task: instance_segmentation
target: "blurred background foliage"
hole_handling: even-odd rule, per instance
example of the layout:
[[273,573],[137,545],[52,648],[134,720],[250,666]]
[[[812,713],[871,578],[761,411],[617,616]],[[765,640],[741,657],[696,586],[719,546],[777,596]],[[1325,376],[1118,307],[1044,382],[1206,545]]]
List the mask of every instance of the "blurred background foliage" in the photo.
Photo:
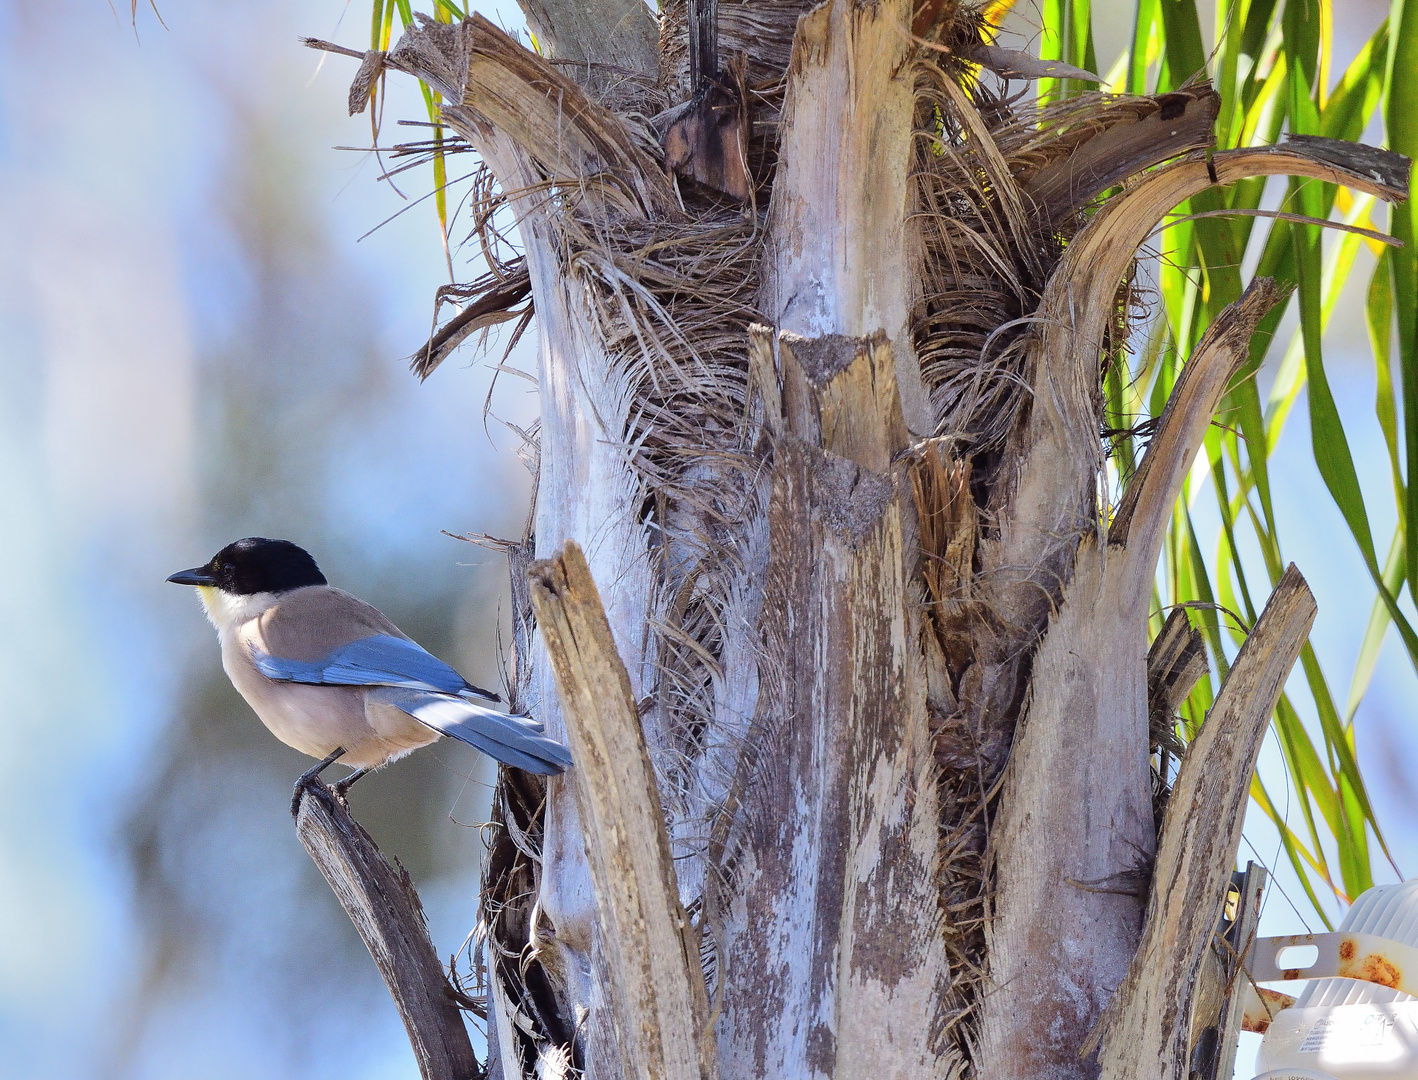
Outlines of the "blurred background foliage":
[[[529,478],[496,425],[480,418],[491,375],[469,357],[419,388],[404,360],[427,334],[434,289],[448,279],[442,237],[426,212],[401,215],[360,243],[356,240],[407,204],[383,183],[375,156],[333,149],[369,143],[367,120],[347,120],[340,105],[347,77],[298,45],[299,34],[352,35],[344,1],[158,4],[163,21],[95,0],[0,0],[0,578],[0,1078],[417,1076],[402,1027],[366,951],[293,835],[287,807],[291,783],[306,762],[267,733],[222,675],[215,637],[191,594],[162,579],[244,534],[291,537],[313,551],[332,582],[360,594],[475,681],[497,683],[505,562],[439,531],[521,535]],[[440,744],[390,768],[351,793],[358,817],[420,883],[439,953],[452,954],[471,930],[491,772],[471,750]],[[523,381],[503,380],[494,411],[524,425],[537,411]],[[414,117],[424,108],[414,85],[390,88],[390,108]]]
[[[421,87],[390,78],[367,117],[343,117],[350,63],[301,50],[299,34],[385,48],[413,14],[407,0],[253,0],[239,9],[205,0],[118,12],[95,0],[0,0],[0,575],[0,1048],[0,1077],[415,1077],[402,1029],[366,953],[293,837],[285,805],[302,758],[266,734],[222,676],[213,635],[189,596],[161,579],[240,534],[287,535],[313,549],[332,581],[360,593],[475,681],[497,679],[504,570],[499,560],[441,535],[440,530],[519,534],[529,488],[511,439],[480,419],[492,376],[469,349],[420,389],[402,361],[427,334],[435,287],[480,272],[459,250],[459,186],[440,160],[379,184],[389,158],[332,149],[407,140],[378,125],[430,116],[439,103]],[[1256,337],[1252,369],[1232,390],[1178,508],[1157,585],[1156,610],[1187,602],[1211,649],[1214,675],[1189,701],[1183,724],[1193,729],[1285,560],[1298,562],[1320,599],[1320,620],[1264,750],[1242,854],[1277,871],[1262,931],[1286,934],[1337,916],[1346,898],[1418,860],[1414,649],[1414,522],[1405,481],[1418,447],[1413,244],[1396,256],[1360,237],[1252,217],[1211,217],[1173,223],[1138,273],[1156,314],[1116,359],[1106,381],[1118,483],[1145,451],[1147,428],[1201,331],[1255,272],[1296,282],[1297,296]],[[1383,0],[1023,0],[994,2],[1010,43],[1096,70],[1115,91],[1165,91],[1205,68],[1223,94],[1220,146],[1272,141],[1285,131],[1322,132],[1413,151],[1415,92],[1414,23]],[[439,745],[355,788],[356,813],[419,882],[439,951],[453,953],[470,929],[490,775],[472,753]],[[1412,223],[1324,185],[1278,182],[1208,194],[1177,214],[1255,208],[1327,217],[1408,236]],[[537,413],[524,381],[501,382],[493,412],[525,428]],[[477,8],[516,33],[525,25],[510,0]],[[421,7],[446,20],[463,8],[439,0]],[[1069,81],[1040,88],[1052,96],[1085,91]],[[533,366],[529,334],[510,362]]]

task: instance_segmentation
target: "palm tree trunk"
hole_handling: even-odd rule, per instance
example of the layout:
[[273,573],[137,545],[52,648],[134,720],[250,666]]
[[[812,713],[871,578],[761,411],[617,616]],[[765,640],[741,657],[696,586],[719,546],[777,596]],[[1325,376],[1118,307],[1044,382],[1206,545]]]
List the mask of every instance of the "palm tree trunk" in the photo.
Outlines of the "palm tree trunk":
[[[1159,843],[1148,720],[1169,672],[1149,671],[1147,612],[1162,535],[1182,481],[1255,326],[1280,296],[1267,280],[1226,311],[1191,359],[1141,468],[1113,508],[1106,483],[1099,374],[1125,342],[1134,254],[1168,210],[1209,185],[1280,172],[1333,180],[1389,198],[1403,197],[1407,173],[1392,157],[1322,140],[1206,156],[1217,100],[1205,85],[1156,98],[1073,100],[1040,117],[1016,116],[967,61],[1017,67],[1024,61],[985,46],[978,15],[949,2],[914,7],[905,0],[710,5],[722,64],[697,88],[686,73],[688,6],[666,3],[658,30],[637,0],[527,0],[545,57],[527,50],[482,18],[411,29],[392,53],[365,62],[413,73],[444,96],[443,118],[487,163],[483,221],[505,206],[515,215],[523,252],[483,280],[487,297],[526,274],[537,317],[541,422],[529,445],[539,483],[531,532],[511,549],[516,614],[515,703],[568,737],[581,766],[546,783],[504,770],[483,893],[493,1075],[596,1077],[983,1077],[1013,1079],[1186,1074],[1195,976],[1222,902],[1258,740],[1314,611],[1297,574],[1261,621],[1271,628],[1237,665],[1183,773],[1216,777],[1204,803],[1172,804]],[[681,175],[750,180],[746,202],[668,172],[658,139],[672,134]],[[1097,196],[1141,175],[1094,211]]]

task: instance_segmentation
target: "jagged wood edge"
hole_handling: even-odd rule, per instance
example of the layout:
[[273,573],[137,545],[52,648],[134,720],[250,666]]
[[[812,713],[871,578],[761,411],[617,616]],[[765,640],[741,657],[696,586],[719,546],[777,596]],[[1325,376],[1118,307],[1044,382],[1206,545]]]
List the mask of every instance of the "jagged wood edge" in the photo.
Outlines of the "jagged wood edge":
[[1263,317],[1289,294],[1270,278],[1254,279],[1240,298],[1219,313],[1187,361],[1162,413],[1156,434],[1138,469],[1130,481],[1108,530],[1109,543],[1128,548],[1127,573],[1146,580],[1129,582],[1129,591],[1149,585],[1177,496],[1231,379],[1250,356],[1250,339]]
[[1197,738],[1190,744],[1171,797],[1162,831],[1143,937],[1124,983],[1105,1012],[1091,1040],[1101,1041],[1101,1080],[1129,1080],[1142,1076],[1184,1078],[1188,1066],[1191,999],[1219,916],[1241,833],[1252,771],[1269,719],[1316,615],[1316,603],[1302,575],[1292,564],[1278,583],[1266,607],[1240,651]]
[[612,1002],[626,1076],[645,1080],[709,1080],[717,1074],[717,1060],[696,936],[679,898],[661,803],[628,675],[616,649],[610,625],[580,546],[568,539],[557,556],[531,564],[528,574],[537,622],[553,671],[575,766],[568,777],[575,787],[613,995]]

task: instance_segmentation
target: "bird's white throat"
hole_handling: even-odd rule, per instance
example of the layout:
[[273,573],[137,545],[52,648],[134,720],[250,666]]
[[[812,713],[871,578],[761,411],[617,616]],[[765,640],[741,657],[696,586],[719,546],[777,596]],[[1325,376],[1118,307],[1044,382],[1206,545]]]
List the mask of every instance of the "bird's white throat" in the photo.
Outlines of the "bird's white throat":
[[197,590],[208,619],[223,637],[242,624],[259,615],[277,601],[278,593],[264,592],[246,595],[230,593],[216,587],[199,586]]

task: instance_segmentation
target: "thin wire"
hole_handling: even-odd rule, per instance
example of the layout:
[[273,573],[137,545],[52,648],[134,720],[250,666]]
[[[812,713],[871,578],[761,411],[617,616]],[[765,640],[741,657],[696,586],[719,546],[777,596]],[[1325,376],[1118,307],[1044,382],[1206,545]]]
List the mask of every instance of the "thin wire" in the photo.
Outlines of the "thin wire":
[[[1285,784],[1285,806],[1283,818],[1288,823],[1291,806],[1292,787],[1288,767],[1284,767],[1283,771]],[[1285,759],[1284,748],[1272,723],[1267,730],[1267,735],[1275,739],[1278,748],[1281,754],[1282,763]],[[1280,854],[1284,847],[1284,840],[1277,828],[1278,836],[1277,847],[1274,854],[1272,864],[1278,866],[1280,862]],[[1265,895],[1262,899],[1260,915],[1263,916],[1270,897]]]
[[1267,867],[1250,839],[1243,834],[1243,840],[1266,870],[1272,884],[1290,906],[1305,927],[1307,933],[1314,933],[1309,924],[1281,885],[1273,872]]

